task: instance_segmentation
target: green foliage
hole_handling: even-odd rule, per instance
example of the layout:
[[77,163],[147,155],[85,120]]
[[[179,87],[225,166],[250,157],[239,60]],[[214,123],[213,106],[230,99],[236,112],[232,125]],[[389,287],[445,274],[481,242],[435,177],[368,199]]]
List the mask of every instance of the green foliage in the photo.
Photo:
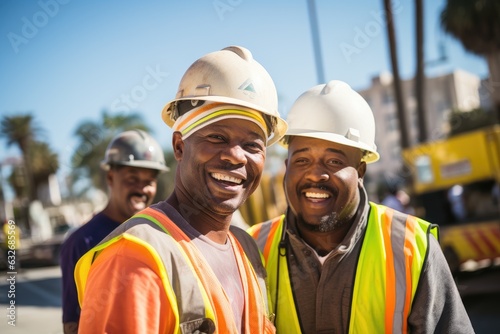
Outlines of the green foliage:
[[134,129],[138,129],[150,132],[150,128],[146,125],[140,114],[136,113],[127,113],[111,114],[104,110],[101,115],[101,119],[95,121],[91,120],[84,121],[78,125],[75,131],[75,135],[78,139],[78,144],[71,158],[72,169],[71,176],[71,185],[82,180],[91,180],[90,184],[81,191],[84,192],[92,187],[98,188],[107,193],[107,188],[104,174],[100,168],[100,163],[104,158],[105,153],[107,146],[114,136],[123,131]]
[[455,135],[472,131],[495,124],[497,121],[495,115],[492,111],[486,111],[480,108],[465,112],[457,110],[453,111],[450,115],[448,120],[450,129],[449,136],[453,136]]
[[19,114],[8,116],[3,116],[0,125],[0,136],[4,137],[7,141],[7,146],[18,145],[23,154],[27,152],[29,144],[42,132],[42,130],[35,121],[33,116],[29,112],[24,114]]
[[463,46],[468,50],[474,53],[481,55],[500,51],[500,1],[496,0],[448,0],[441,14],[441,24],[444,30],[462,42]]
[[54,152],[52,150],[47,143],[35,141],[32,144],[30,151],[30,160],[32,164],[32,170],[34,177],[35,188],[36,188],[46,182],[49,176],[56,173],[59,167],[59,160],[58,155]]
[[23,158],[23,165],[15,166],[9,178],[9,182],[19,199],[27,197],[31,200],[35,200],[38,186],[47,181],[48,176],[56,172],[59,167],[58,155],[52,151],[47,143],[37,139],[44,131],[37,123],[34,118],[30,113],[25,113],[2,117],[0,124],[1,131],[0,135],[6,139],[8,146],[13,145],[17,145],[21,151]]

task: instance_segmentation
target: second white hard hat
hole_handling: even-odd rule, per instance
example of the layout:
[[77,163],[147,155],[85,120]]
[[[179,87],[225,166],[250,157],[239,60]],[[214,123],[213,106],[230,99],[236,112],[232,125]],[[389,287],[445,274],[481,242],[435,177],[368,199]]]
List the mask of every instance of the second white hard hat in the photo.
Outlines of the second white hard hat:
[[[337,80],[333,80],[325,84],[317,85],[303,93],[294,103],[287,117],[288,129],[285,136],[303,136],[321,139],[361,149],[365,153],[363,159],[368,163],[377,161],[379,157],[375,143],[375,122],[371,108],[361,95],[352,89],[347,83]],[[286,139],[283,144],[286,146]]]

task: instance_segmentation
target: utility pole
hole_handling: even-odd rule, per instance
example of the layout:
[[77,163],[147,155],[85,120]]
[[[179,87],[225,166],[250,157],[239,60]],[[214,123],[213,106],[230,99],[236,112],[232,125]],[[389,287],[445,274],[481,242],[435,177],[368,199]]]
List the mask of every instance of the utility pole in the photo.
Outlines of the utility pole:
[[418,142],[422,143],[426,142],[428,138],[426,109],[425,88],[425,74],[424,51],[424,21],[423,0],[415,0],[416,43],[416,55],[417,63],[415,83],[415,93],[417,109],[418,131]]
[[325,83],[323,64],[321,50],[318,24],[316,11],[315,4],[315,0],[308,0],[308,9],[310,21],[314,53],[316,66],[318,84],[322,84]]
[[398,121],[400,133],[401,150],[409,147],[409,138],[407,128],[407,118],[406,111],[401,84],[396,46],[396,40],[392,10],[391,0],[383,0],[384,8],[386,12],[386,18],[387,30],[393,75],[393,80],[394,90],[397,108]]

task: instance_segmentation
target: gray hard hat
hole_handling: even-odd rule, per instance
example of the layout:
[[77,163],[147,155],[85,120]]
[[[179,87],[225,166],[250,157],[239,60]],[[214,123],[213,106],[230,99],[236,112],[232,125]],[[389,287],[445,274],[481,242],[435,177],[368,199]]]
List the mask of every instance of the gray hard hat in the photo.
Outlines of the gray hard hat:
[[166,164],[163,151],[155,139],[147,133],[141,130],[129,130],[121,133],[114,137],[106,149],[105,158],[101,163],[101,168],[105,170],[109,170],[111,165],[116,165],[137,167],[157,170],[164,173],[169,170]]

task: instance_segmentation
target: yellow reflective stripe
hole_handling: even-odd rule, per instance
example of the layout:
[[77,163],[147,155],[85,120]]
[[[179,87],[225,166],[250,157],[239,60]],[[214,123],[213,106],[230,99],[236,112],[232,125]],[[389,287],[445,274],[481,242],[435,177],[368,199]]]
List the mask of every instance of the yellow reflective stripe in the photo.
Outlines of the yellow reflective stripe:
[[383,224],[378,221],[384,212],[380,212],[378,207],[371,206],[370,217],[369,217],[364,238],[357,265],[354,284],[350,318],[349,323],[349,333],[385,333],[386,309],[386,292],[387,288],[386,279],[386,270],[381,270],[381,268],[386,268],[386,250],[383,237]]
[[263,129],[267,134],[267,127],[263,117],[260,113],[252,110],[223,109],[218,111],[212,112],[196,121],[188,125],[183,129],[179,129],[182,134],[184,135],[189,132],[196,127],[202,124],[218,117],[230,114],[231,115],[238,115],[255,120]]
[[74,277],[77,289],[77,293],[80,306],[83,301],[83,296],[85,289],[90,268],[92,264],[97,253],[103,249],[121,239],[121,236],[118,236],[111,239],[104,243],[98,245],[91,249],[80,258],[77,262],[75,266]]
[[[424,220],[399,213],[385,207],[370,203],[371,207],[370,215],[357,267],[352,301],[349,332],[353,333],[364,332],[408,332],[407,322],[413,300],[418,284],[423,265],[427,255],[429,232],[437,237],[438,233],[437,229]],[[386,268],[385,272],[379,268]]]
[[137,213],[139,214],[134,215],[134,218],[142,218],[146,219],[155,224],[167,234],[170,235],[172,234],[165,228],[161,222],[160,222],[155,218],[149,215],[141,213]]

